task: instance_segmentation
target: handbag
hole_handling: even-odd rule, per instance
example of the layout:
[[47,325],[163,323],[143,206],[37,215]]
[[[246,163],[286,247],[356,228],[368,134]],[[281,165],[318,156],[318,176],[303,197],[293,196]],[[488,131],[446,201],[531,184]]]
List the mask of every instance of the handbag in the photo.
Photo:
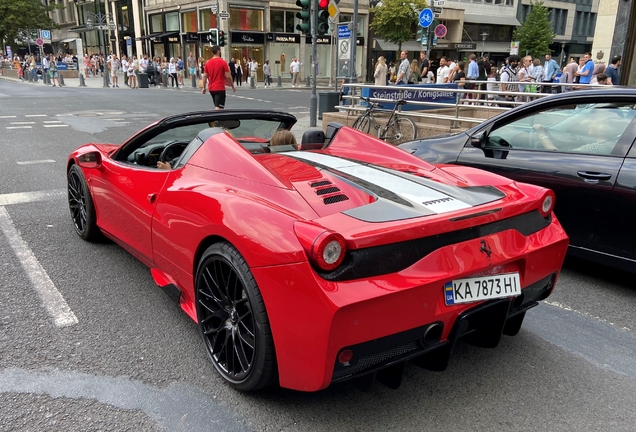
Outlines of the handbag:
[[199,88],[203,88],[204,86],[203,79],[201,79],[197,80],[198,89]]
[[525,86],[525,92],[532,93],[537,93],[537,85],[535,84],[529,84]]

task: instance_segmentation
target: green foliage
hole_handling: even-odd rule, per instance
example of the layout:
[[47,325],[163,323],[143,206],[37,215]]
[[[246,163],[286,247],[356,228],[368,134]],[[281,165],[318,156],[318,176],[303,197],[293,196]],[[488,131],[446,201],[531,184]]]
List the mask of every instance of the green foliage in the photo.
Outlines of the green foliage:
[[48,12],[56,9],[61,9],[65,6],[57,4],[46,6],[40,0],[0,0],[0,41],[4,41],[8,45],[16,46],[15,39],[18,38],[19,29],[50,29],[59,27],[53,20],[49,18]]
[[397,44],[400,51],[402,42],[415,39],[415,32],[411,29],[415,26],[419,26],[418,21],[419,14],[421,10],[427,7],[426,0],[414,0],[410,1],[402,0],[382,0],[381,5],[372,8],[371,11],[374,15],[371,23],[371,27],[376,34],[383,39],[389,42]]
[[553,41],[555,35],[552,31],[549,19],[549,9],[543,6],[543,1],[539,0],[531,3],[531,10],[522,26],[514,30],[513,36],[514,40],[520,42],[519,54],[523,56],[526,52],[533,57],[541,57],[550,52],[549,46]]

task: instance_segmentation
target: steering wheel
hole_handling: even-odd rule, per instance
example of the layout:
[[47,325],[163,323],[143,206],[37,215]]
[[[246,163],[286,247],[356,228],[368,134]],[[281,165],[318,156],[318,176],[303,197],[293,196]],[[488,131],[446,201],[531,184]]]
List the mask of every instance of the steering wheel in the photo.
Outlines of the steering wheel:
[[161,153],[158,160],[165,163],[168,162],[177,156],[179,156],[174,154],[174,147],[181,146],[183,150],[187,144],[179,141],[175,141],[167,144],[164,148]]

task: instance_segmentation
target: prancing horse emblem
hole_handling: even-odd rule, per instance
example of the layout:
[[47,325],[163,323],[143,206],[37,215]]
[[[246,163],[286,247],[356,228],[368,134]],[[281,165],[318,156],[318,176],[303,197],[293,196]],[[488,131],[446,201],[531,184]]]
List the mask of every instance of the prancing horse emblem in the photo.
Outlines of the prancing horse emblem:
[[480,252],[485,254],[487,257],[489,261],[489,263],[492,267],[492,263],[490,259],[491,257],[492,251],[486,241],[482,239],[480,242],[481,243]]

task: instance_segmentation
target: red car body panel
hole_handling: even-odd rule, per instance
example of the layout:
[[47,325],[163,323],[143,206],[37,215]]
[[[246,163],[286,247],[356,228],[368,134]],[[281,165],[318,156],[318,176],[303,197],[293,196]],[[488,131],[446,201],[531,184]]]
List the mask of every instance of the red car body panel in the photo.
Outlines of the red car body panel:
[[[480,206],[414,218],[370,223],[343,213],[374,202],[376,198],[332,173],[285,154],[252,154],[227,134],[217,134],[207,140],[181,168],[169,171],[140,167],[110,158],[117,146],[87,144],[69,156],[69,164],[76,164],[81,155],[99,151],[102,163],[97,168],[82,168],[95,204],[98,227],[150,267],[155,280],[161,287],[171,283],[181,290],[181,307],[196,322],[194,278],[200,254],[214,241],[225,240],[236,247],[248,263],[263,296],[273,335],[281,386],[308,392],[326,388],[332,380],[337,354],[342,348],[388,336],[437,321],[443,324],[442,340],[447,339],[458,315],[480,303],[445,306],[443,287],[448,280],[494,273],[518,272],[524,288],[560,270],[569,241],[554,215],[547,227],[527,235],[511,229],[440,247],[404,269],[392,273],[344,281],[327,281],[314,269],[293,228],[298,221],[308,221],[342,234],[350,251],[468,229],[537,210],[545,189],[513,182],[499,176],[469,168],[452,166],[435,167],[397,148],[344,126],[325,150],[304,152],[355,161],[414,175],[440,184],[458,186],[494,186],[506,196]],[[318,180],[329,180],[349,199],[326,206],[309,184]],[[490,244],[491,256],[479,253],[481,240]]]

